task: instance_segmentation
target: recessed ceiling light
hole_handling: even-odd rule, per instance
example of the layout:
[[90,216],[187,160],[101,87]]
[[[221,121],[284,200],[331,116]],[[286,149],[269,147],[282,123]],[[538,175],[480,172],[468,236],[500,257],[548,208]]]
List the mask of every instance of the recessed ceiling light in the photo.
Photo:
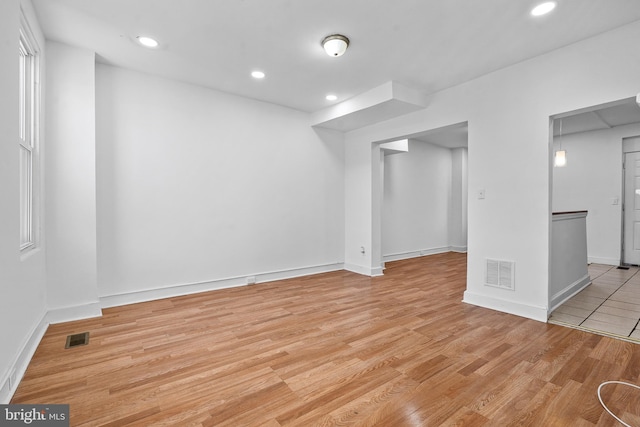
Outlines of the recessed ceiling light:
[[531,15],[536,16],[541,16],[546,14],[552,11],[556,7],[557,3],[554,1],[548,1],[535,6],[531,11]]
[[261,71],[255,70],[257,71],[253,71],[251,74],[252,77],[257,79],[261,79],[265,77],[265,73]]
[[333,94],[329,94],[326,96],[326,100],[330,101],[334,101],[337,100],[337,96]]
[[158,41],[150,37],[146,36],[137,36],[136,39],[138,43],[145,47],[151,48],[155,48],[159,46],[159,45]]

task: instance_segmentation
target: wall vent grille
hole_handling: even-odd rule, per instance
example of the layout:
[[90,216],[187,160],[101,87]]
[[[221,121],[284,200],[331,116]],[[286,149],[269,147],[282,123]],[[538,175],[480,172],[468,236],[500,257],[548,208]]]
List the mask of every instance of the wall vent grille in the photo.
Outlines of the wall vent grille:
[[485,285],[510,290],[514,290],[514,277],[515,263],[511,261],[495,260],[487,259],[486,262]]

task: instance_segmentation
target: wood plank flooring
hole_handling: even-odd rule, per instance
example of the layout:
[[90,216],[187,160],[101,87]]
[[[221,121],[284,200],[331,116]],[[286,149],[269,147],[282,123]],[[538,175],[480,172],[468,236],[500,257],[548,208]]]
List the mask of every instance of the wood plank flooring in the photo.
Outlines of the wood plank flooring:
[[[347,272],[336,272],[106,309],[100,318],[50,326],[41,343],[11,403],[70,403],[72,426],[437,426],[441,425],[498,426],[618,426],[597,401],[596,390],[604,380],[640,381],[640,345],[554,325],[546,324],[461,303],[466,277],[466,255],[450,253],[388,263],[384,277],[370,278]],[[631,425],[640,425],[640,390],[610,384],[603,388],[603,397],[613,411]],[[67,335],[90,331],[89,345],[64,350]]]

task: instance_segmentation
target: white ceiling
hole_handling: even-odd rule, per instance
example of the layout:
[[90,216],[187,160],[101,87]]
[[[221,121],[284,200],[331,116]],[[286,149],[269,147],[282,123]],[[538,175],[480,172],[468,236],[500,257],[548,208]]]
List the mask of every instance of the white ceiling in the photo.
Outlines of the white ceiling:
[[453,149],[456,148],[468,147],[468,125],[465,123],[459,125],[449,126],[442,129],[438,129],[412,136],[411,139],[436,145],[445,148]]
[[[94,50],[101,62],[159,75],[309,112],[315,112],[393,80],[426,94],[461,83],[490,72],[640,19],[640,0],[559,0],[558,8],[550,15],[536,19],[528,14],[536,1],[526,0],[179,0],[32,0],[45,35],[49,39]],[[344,56],[336,58],[327,57],[320,45],[323,36],[340,32],[351,39],[351,46]],[[146,50],[131,40],[141,34],[155,36],[162,44],[159,50]],[[262,69],[268,77],[260,81],[250,78],[250,71]],[[339,100],[331,102],[324,100],[327,93],[335,93]]]

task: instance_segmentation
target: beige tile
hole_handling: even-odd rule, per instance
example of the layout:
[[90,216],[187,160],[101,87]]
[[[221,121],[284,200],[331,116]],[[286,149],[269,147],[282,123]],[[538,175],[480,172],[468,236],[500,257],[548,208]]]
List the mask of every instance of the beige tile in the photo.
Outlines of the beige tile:
[[620,317],[631,320],[637,322],[640,315],[636,312],[631,311],[620,308],[613,307],[604,305],[602,305],[595,310],[591,316],[592,318],[596,314],[603,314],[607,316],[615,316]]
[[579,326],[597,331],[609,333],[621,336],[628,337],[631,333],[633,331],[633,327],[623,327],[610,324],[593,320],[587,319]]
[[603,312],[599,311],[596,311],[588,317],[588,320],[591,320],[605,323],[620,327],[629,328],[629,333],[633,330],[638,322],[638,318],[632,318],[624,317]]
[[[635,330],[640,314],[640,268],[632,267],[627,270],[619,269],[612,266],[597,264],[592,264],[587,267],[593,283],[573,297],[552,313],[549,319],[551,323],[555,321],[569,325],[574,325],[586,315],[586,319],[579,326],[603,333],[627,337],[633,333],[633,338],[640,341],[640,328]],[[591,309],[592,313],[586,314]]]
[[591,298],[594,301],[586,301],[582,299],[576,299],[572,298],[563,303],[563,306],[573,307],[580,308],[593,311],[599,307],[603,303],[604,299]]
[[640,295],[640,284],[632,284],[626,283],[621,287],[617,290],[620,291],[634,293],[637,295]]
[[613,266],[601,264],[589,264],[588,267],[588,271],[591,275],[591,273],[598,274],[603,274],[610,270],[610,269],[614,268]]
[[581,317],[585,319],[594,311],[588,309],[573,307],[564,305],[559,306],[553,313],[558,313],[568,314],[577,317]]
[[590,297],[600,298],[605,299],[609,297],[613,292],[593,287],[590,286],[590,287],[581,292],[582,295]]
[[585,320],[585,317],[579,316],[575,316],[565,313],[559,313],[555,310],[551,315],[549,319],[550,323],[558,322],[562,324],[567,324],[577,326]]
[[626,279],[609,277],[605,276],[602,276],[596,279],[592,279],[592,283],[593,285],[604,286],[619,286],[626,282],[627,281]]
[[584,293],[584,289],[583,291],[573,296],[570,300],[584,301],[587,302],[602,304],[606,299],[605,297],[600,297],[592,296],[588,295],[590,294]]
[[592,317],[597,314],[601,314],[607,316],[615,316],[630,320],[637,323],[639,317],[638,313],[620,308],[613,307],[607,306],[601,306],[590,316]]
[[596,284],[605,285],[611,285],[615,286],[616,285],[618,286],[622,284],[627,281],[627,278],[618,277],[614,277],[609,275],[604,275],[592,280],[592,283]]
[[623,301],[619,301],[608,299],[602,303],[602,306],[607,307],[612,307],[622,309],[629,312],[633,313],[637,313],[640,319],[640,304],[636,304],[629,302]]
[[608,298],[615,301],[619,301],[636,304],[640,304],[640,295],[636,294],[637,293],[623,292],[616,292]]

